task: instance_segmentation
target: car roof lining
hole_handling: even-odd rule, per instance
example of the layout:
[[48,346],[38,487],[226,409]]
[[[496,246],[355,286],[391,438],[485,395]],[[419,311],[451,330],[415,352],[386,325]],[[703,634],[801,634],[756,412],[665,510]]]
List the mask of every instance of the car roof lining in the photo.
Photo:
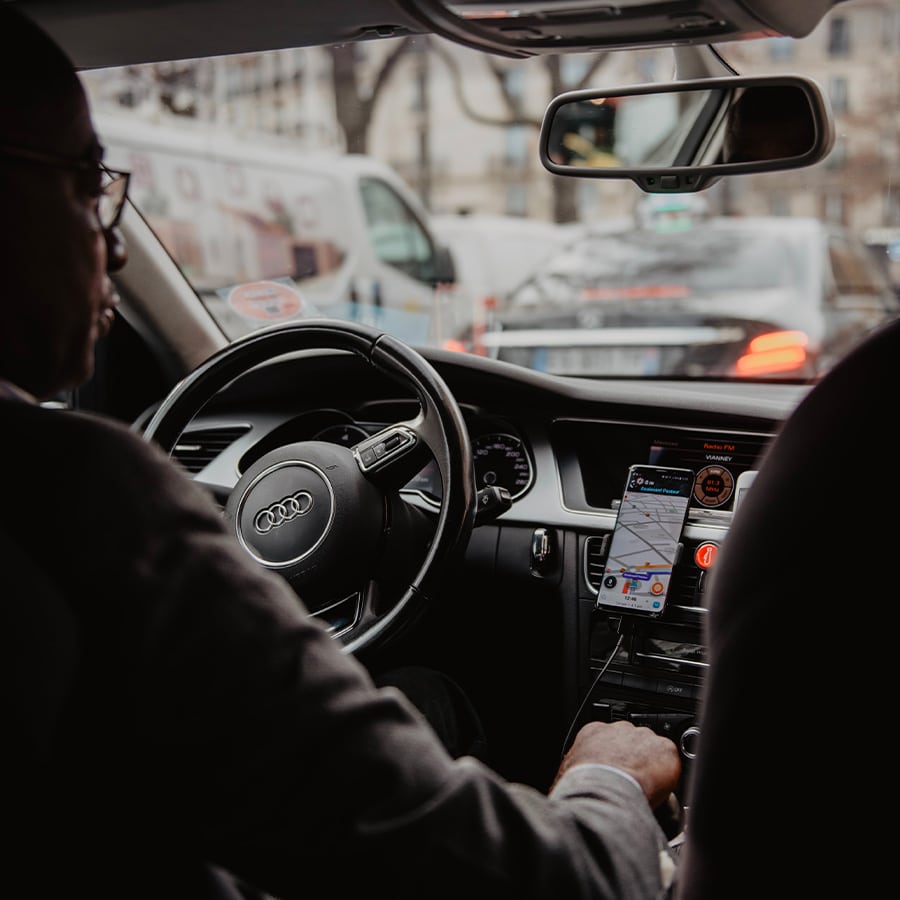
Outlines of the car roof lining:
[[295,47],[332,44],[424,32],[422,26],[388,0],[330,0],[326,3],[309,4],[298,0],[2,0],[27,12],[65,49],[77,68],[85,69],[214,56]]
[[[25,10],[65,49],[77,68],[86,69],[215,56],[429,33],[444,33],[437,20],[431,20],[422,11],[441,6],[431,0],[330,0],[314,3],[303,0],[0,0]],[[699,37],[675,36],[671,20],[680,20],[687,7],[730,10],[736,17],[730,25],[723,19],[724,32],[714,39],[710,34],[699,43],[738,36],[758,37],[781,32],[797,36],[810,30],[828,8],[845,0],[810,0],[805,4],[785,5],[784,0],[674,0],[649,4],[661,17],[657,24],[615,37],[603,33],[604,10],[608,13],[612,5],[598,3],[597,40],[619,47],[697,43]],[[551,41],[544,53],[569,49],[566,40]],[[499,50],[489,41],[483,47],[509,55],[509,38]],[[530,55],[525,37],[513,55]],[[643,16],[642,7],[629,8],[638,22]],[[449,35],[461,43],[473,43],[460,34]]]

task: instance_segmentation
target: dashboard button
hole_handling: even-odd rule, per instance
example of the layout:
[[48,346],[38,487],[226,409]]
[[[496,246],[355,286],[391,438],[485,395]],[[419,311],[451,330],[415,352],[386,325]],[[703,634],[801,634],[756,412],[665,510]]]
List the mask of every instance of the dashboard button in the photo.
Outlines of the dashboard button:
[[698,546],[694,553],[694,563],[702,570],[708,570],[713,566],[718,552],[718,546],[715,542],[705,541]]
[[696,695],[695,688],[691,685],[667,679],[662,679],[657,682],[657,692],[676,698],[694,699]]
[[633,712],[629,712],[627,717],[630,722],[637,726],[647,726],[652,728],[657,725],[659,718],[659,714],[655,713]]

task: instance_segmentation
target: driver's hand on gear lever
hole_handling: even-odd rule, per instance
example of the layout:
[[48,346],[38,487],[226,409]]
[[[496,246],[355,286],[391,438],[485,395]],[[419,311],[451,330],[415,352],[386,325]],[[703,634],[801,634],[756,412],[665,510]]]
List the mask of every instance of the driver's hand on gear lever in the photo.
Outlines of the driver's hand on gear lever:
[[657,734],[649,728],[622,720],[610,723],[591,722],[584,725],[577,733],[571,746],[564,756],[554,781],[554,786],[565,771],[582,764],[601,764],[619,768],[637,780],[653,810],[668,802],[678,783],[681,773],[681,763],[678,749],[673,741]]

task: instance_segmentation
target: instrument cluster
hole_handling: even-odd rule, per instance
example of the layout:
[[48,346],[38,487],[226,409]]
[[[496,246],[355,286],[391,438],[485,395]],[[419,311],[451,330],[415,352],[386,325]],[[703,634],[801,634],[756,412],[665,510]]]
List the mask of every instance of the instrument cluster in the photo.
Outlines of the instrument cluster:
[[[535,479],[533,460],[526,444],[506,422],[473,418],[469,422],[477,490],[489,486],[499,486],[507,489],[514,501],[526,493]],[[348,416],[345,421],[335,421],[323,427],[312,435],[313,439],[332,442],[350,447],[380,430],[389,423],[354,420]],[[405,486],[404,492],[417,494],[429,504],[438,505],[442,495],[442,486],[437,465],[432,460]]]

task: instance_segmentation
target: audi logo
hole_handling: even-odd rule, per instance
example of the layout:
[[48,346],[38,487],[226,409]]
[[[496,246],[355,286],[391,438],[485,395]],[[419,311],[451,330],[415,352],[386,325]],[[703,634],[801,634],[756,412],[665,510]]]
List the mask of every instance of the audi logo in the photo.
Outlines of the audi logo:
[[313,507],[313,496],[307,491],[301,490],[272,504],[268,507],[259,511],[254,518],[254,527],[258,533],[264,534],[296,518],[306,515]]

